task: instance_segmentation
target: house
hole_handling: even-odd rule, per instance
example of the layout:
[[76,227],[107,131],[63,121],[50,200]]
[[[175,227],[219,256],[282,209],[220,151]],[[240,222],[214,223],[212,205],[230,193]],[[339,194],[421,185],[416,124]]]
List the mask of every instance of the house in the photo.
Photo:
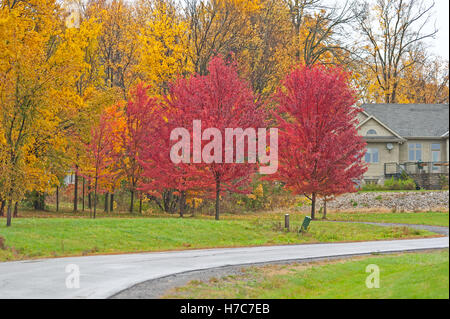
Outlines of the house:
[[443,177],[448,179],[449,145],[449,104],[366,104],[361,106],[363,110],[358,116],[358,131],[365,139],[367,143],[367,152],[364,159],[369,165],[368,170],[364,176],[364,183],[382,183],[386,178],[397,177],[405,174],[414,179],[419,186],[425,188],[438,188],[439,182]]

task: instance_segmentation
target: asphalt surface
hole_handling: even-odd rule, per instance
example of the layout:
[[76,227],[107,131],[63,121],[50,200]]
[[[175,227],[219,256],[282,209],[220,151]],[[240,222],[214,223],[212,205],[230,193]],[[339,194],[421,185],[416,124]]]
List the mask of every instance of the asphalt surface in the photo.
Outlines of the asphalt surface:
[[[195,271],[230,266],[269,263],[284,261],[314,260],[320,258],[332,258],[379,253],[385,253],[445,248],[449,248],[449,236],[433,238],[343,243],[331,243],[254,247],[209,249],[148,253],[57,258],[23,261],[4,262],[0,264],[0,298],[109,298],[140,283],[159,278]],[[76,280],[70,280],[76,277],[79,270],[79,287],[77,288]]]
[[[302,263],[317,261],[350,258],[357,255],[350,255],[348,256],[322,257],[306,258],[294,260],[276,261],[260,263],[255,263],[243,265],[225,266],[201,270],[197,270],[174,274],[150,280],[137,284],[110,297],[112,299],[157,299],[163,297],[169,291],[174,288],[183,286],[193,280],[206,282],[212,278],[220,278],[226,276],[243,274],[245,269],[249,267],[256,266],[279,264]],[[393,223],[359,222],[345,221],[351,223],[361,223],[388,227],[397,226],[404,226],[412,228],[426,230],[447,236],[449,235],[449,228],[441,226],[417,225]],[[358,254],[361,255],[369,255],[367,254]]]

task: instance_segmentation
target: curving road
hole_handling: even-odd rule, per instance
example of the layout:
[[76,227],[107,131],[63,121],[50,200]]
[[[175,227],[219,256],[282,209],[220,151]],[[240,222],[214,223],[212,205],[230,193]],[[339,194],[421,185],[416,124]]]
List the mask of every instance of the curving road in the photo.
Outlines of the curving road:
[[[227,266],[293,260],[301,260],[318,258],[339,257],[370,254],[445,248],[449,248],[448,228],[432,226],[434,230],[446,235],[442,237],[423,239],[395,240],[345,243],[331,243],[235,248],[227,248],[132,254],[74,257],[8,262],[0,263],[0,298],[107,298],[138,283],[174,274],[197,270]],[[79,288],[67,288],[66,283],[67,277],[75,275],[79,269]],[[431,230],[428,226],[415,225],[414,227],[426,227]]]

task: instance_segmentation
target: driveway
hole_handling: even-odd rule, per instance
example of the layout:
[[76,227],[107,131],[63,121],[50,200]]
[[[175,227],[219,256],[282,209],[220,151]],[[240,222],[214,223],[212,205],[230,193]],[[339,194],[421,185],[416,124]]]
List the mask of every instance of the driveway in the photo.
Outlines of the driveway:
[[[228,248],[146,253],[58,258],[0,263],[0,298],[107,298],[138,283],[183,272],[234,265],[240,265],[283,261],[371,254],[444,248],[449,248],[449,236],[435,238],[344,243],[331,243],[235,248]],[[79,270],[79,288],[76,288],[76,281],[69,280],[69,289],[66,284],[67,279],[75,278]]]

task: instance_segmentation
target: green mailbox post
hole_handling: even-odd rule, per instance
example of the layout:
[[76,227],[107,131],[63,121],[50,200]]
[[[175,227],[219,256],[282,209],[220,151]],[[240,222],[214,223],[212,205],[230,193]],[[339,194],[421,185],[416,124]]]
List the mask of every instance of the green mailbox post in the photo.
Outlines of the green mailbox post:
[[309,226],[311,219],[311,217],[307,216],[306,215],[301,226],[298,231],[300,233],[305,231],[306,232]]

